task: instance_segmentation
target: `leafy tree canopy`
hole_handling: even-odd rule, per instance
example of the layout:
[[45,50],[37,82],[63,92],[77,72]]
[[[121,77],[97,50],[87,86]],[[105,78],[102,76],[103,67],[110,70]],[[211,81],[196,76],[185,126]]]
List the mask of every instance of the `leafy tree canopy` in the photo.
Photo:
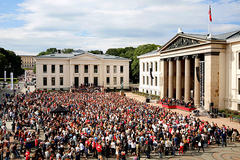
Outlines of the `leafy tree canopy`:
[[133,55],[133,60],[131,66],[131,70],[133,78],[133,82],[138,83],[139,81],[139,59],[136,57],[152,51],[157,49],[158,47],[162,47],[161,46],[153,44],[147,44],[145,45],[141,45],[136,48]]
[[65,53],[71,53],[75,50],[73,49],[69,48],[66,48],[62,49],[62,52]]
[[99,50],[91,50],[87,52],[90,52],[88,53],[99,54],[103,54],[103,51]]
[[21,67],[21,57],[16,55],[13,51],[5,50],[4,48],[0,48],[0,72],[1,70],[0,76],[3,77],[4,77],[4,69],[7,73],[7,77],[10,77],[10,72],[13,72],[14,77],[16,77],[24,73],[24,71]]

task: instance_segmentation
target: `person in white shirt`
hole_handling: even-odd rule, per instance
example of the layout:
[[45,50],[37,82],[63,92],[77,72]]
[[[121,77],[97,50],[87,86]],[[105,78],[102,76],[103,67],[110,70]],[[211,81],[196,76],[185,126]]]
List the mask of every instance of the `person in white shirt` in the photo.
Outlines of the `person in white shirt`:
[[171,144],[168,138],[167,139],[165,142],[165,144],[166,150],[170,150]]
[[75,150],[76,150],[76,153],[80,152],[80,148],[78,144]]
[[135,155],[136,151],[136,142],[133,140],[131,144],[131,151],[132,155]]
[[84,146],[82,142],[80,142],[80,151],[83,157],[84,150]]
[[110,145],[111,145],[110,149],[111,148],[112,155],[114,156],[115,155],[115,151],[116,147],[114,140],[113,139]]
[[56,155],[56,159],[58,160],[62,160],[61,159],[60,149]]

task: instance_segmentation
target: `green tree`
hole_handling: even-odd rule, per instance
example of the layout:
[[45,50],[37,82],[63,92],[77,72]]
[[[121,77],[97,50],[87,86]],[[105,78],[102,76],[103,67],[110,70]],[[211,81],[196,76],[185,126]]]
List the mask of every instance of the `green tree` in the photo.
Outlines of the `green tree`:
[[34,74],[36,74],[36,66],[35,64],[33,71]]
[[13,51],[7,50],[3,49],[5,48],[0,48],[0,72],[1,70],[0,76],[3,77],[4,75],[4,70],[8,71],[7,72],[7,77],[10,77],[10,72],[13,72],[14,77],[16,77],[24,73],[24,71],[21,67],[21,57],[16,55]]
[[90,52],[88,53],[99,54],[103,54],[103,51],[99,50],[91,50],[87,52]]
[[139,59],[137,57],[144,54],[152,51],[158,49],[156,48],[160,47],[159,45],[151,44],[147,44],[145,45],[141,45],[137,47],[134,51],[133,58],[131,65],[131,71],[133,79],[132,79],[134,83],[139,83]]
[[50,53],[50,54],[58,52],[57,51],[57,49],[55,48],[50,48],[46,50],[46,52]]
[[106,52],[105,54],[114,55],[115,56],[119,56],[118,53],[117,49],[115,48],[109,48]]
[[65,53],[71,53],[75,50],[73,49],[69,48],[66,48],[62,49],[62,52]]

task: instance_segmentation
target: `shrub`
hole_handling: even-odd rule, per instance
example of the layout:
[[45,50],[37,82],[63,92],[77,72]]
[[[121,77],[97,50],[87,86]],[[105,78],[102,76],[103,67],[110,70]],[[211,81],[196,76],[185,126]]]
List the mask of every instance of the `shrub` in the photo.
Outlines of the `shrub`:
[[219,110],[219,113],[226,112],[225,110]]
[[237,115],[238,117],[238,111],[234,111],[233,114],[233,115]]
[[226,114],[226,117],[230,117],[231,114]]

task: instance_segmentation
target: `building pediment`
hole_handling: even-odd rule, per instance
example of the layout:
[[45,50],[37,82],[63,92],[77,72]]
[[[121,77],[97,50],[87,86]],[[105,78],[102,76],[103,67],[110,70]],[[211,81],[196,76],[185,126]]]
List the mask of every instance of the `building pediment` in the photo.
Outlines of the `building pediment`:
[[199,44],[200,43],[199,40],[192,39],[183,37],[180,37],[178,38],[170,44],[167,46],[166,50],[177,48],[183,47],[191,45]]
[[91,61],[96,60],[100,60],[102,59],[96,56],[94,56],[94,54],[85,53],[83,54],[74,56],[73,58],[72,56],[72,60],[86,60]]
[[178,34],[174,37],[163,46],[160,51],[162,52],[165,51],[170,51],[172,50],[185,48],[198,45],[201,44],[206,43],[206,40],[201,39],[189,36],[182,34]]

